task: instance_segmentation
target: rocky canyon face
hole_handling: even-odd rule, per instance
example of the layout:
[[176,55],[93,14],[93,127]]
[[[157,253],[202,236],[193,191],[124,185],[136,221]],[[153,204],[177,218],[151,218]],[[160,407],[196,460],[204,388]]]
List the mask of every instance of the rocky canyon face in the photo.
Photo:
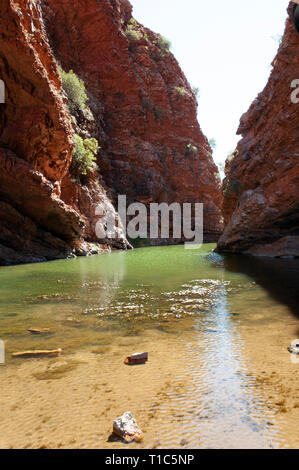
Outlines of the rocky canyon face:
[[89,126],[89,132],[97,137],[102,147],[98,164],[113,201],[118,194],[126,195],[129,203],[137,201],[147,204],[154,202],[203,202],[205,211],[205,237],[216,240],[221,232],[221,217],[220,213],[221,197],[218,171],[212,160],[210,147],[197,122],[197,106],[196,97],[174,57],[163,42],[163,38],[140,25],[132,17],[132,8],[128,1],[112,1],[48,0],[43,3],[44,16],[55,56],[65,70],[73,69],[84,81],[90,96],[90,107],[95,120]]
[[[198,124],[196,98],[177,62],[162,37],[145,28],[133,19],[131,5],[125,0],[39,0],[2,0],[0,7],[0,77],[6,86],[6,103],[0,106],[0,264],[39,261],[100,252],[114,248],[125,248],[129,246],[123,232],[119,230],[117,241],[108,238],[98,241],[95,232],[97,206],[108,207],[113,213],[118,194],[126,194],[128,202],[204,203],[204,232],[206,240],[216,241],[222,230],[220,208],[222,200],[218,171],[212,159],[210,147]],[[75,133],[84,138],[96,138],[100,145],[96,169],[86,176],[79,178],[73,174],[71,166]],[[63,90],[58,66],[67,72],[71,69],[84,81],[89,100],[86,110],[70,113],[66,94]]]
[[[225,221],[225,230],[218,243],[218,251],[242,252],[254,255],[273,256],[299,256],[299,121],[298,117],[299,105],[299,38],[289,18],[277,55],[273,62],[273,69],[266,87],[253,103],[247,113],[242,116],[238,132],[242,137],[235,152],[227,159],[225,172],[226,176],[223,186],[224,201],[223,206],[223,213]],[[289,14],[292,8],[290,4]]]

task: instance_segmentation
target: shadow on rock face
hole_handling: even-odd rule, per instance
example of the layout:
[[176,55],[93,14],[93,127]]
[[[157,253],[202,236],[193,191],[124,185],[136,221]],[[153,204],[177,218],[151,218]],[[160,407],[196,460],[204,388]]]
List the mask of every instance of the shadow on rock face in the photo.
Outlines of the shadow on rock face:
[[298,34],[299,34],[299,6],[297,5],[293,5],[292,16],[293,23]]
[[298,319],[299,317],[299,259],[278,259],[253,257],[242,255],[232,255],[228,254],[223,256],[223,260],[225,269],[230,272],[245,274],[249,276],[259,285],[268,291],[272,298],[281,303],[285,304]]

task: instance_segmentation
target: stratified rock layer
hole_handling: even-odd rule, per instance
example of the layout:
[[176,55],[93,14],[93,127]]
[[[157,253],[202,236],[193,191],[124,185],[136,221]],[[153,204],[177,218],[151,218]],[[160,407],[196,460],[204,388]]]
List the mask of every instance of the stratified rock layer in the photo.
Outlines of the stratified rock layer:
[[[218,243],[218,251],[240,252],[263,256],[299,256],[299,91],[299,36],[288,18],[285,32],[277,55],[273,62],[273,69],[266,87],[253,103],[247,113],[242,116],[238,133],[243,137],[234,153],[227,160],[225,169],[223,214],[225,221],[225,230]],[[296,84],[297,79],[297,91],[293,88]]]
[[5,84],[6,104],[0,105],[0,204],[0,264],[36,261],[51,258],[67,256],[70,252],[69,239],[80,237],[84,227],[80,215],[65,205],[59,197],[59,181],[67,172],[73,149],[70,118],[60,90],[60,82],[55,61],[48,43],[39,8],[33,2],[23,1],[16,3],[5,0],[0,3],[0,26],[1,32],[0,55],[0,76]]

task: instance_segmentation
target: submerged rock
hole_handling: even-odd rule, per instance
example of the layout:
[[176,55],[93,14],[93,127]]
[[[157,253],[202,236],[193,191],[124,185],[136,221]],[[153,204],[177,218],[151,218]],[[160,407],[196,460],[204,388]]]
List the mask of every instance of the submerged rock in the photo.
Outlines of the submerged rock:
[[43,329],[39,329],[31,328],[26,331],[29,333],[35,335],[39,335],[48,334],[50,333],[50,329],[45,328]]
[[138,353],[132,354],[132,355],[127,357],[124,362],[126,363],[124,364],[130,365],[145,364],[148,360],[148,353],[146,352],[142,353]]
[[133,417],[131,412],[126,412],[120,417],[116,419],[113,423],[113,431],[117,436],[121,438],[125,441],[129,443],[134,441],[139,442],[143,439],[143,434],[138,426],[136,421]]

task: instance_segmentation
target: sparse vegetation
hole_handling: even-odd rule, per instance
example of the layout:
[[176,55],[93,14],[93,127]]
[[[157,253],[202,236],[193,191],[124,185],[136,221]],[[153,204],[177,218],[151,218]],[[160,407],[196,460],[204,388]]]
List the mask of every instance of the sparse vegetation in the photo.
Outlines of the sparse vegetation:
[[86,103],[88,100],[88,96],[87,96],[84,82],[71,70],[69,72],[65,72],[61,67],[59,70],[63,88],[67,95],[68,99],[68,104],[72,113],[79,110],[83,111],[86,107]]
[[138,41],[142,38],[142,34],[141,32],[136,30],[129,26],[128,26],[125,32],[126,37],[131,41]]
[[197,99],[198,99],[200,95],[200,91],[198,87],[192,87],[192,90],[196,98]]
[[128,24],[133,27],[138,28],[139,28],[139,25],[137,21],[132,17],[129,22]]
[[171,47],[171,42],[166,38],[160,34],[158,36],[158,46],[162,51],[167,53]]
[[228,189],[229,191],[228,186],[226,186],[223,191],[223,196],[225,199],[228,195]]
[[197,153],[198,149],[198,148],[191,143],[189,143],[186,147],[187,153],[192,154],[193,154]]
[[175,90],[177,93],[178,94],[181,96],[185,96],[187,94],[187,90],[183,87],[177,86],[176,85]]
[[241,193],[243,186],[242,184],[238,179],[234,178],[233,179],[228,181],[224,190],[223,191],[223,196],[226,197],[232,192],[238,195]]
[[213,151],[214,150],[215,150],[217,146],[217,143],[215,138],[211,138],[210,140],[209,138],[209,144]]
[[86,139],[82,139],[79,135],[75,134],[75,148],[73,153],[72,166],[75,173],[79,175],[87,175],[91,171],[95,170],[95,164],[97,157],[97,153],[99,148],[98,141],[94,138]]
[[142,31],[141,33],[140,28],[138,22],[133,18],[131,18],[129,22],[125,31],[125,34],[129,41],[139,41],[143,36]]

